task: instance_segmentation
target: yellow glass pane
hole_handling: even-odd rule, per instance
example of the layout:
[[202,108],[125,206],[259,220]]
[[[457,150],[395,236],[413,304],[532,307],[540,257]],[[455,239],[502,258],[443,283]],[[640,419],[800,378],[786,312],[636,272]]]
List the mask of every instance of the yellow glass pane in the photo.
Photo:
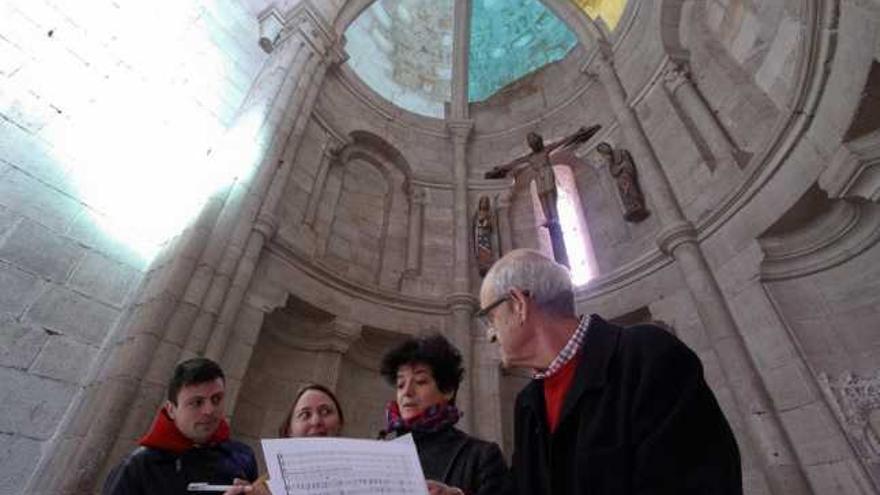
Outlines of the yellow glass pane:
[[616,27],[620,20],[626,7],[627,0],[571,0],[592,19],[602,18],[606,25],[613,31]]

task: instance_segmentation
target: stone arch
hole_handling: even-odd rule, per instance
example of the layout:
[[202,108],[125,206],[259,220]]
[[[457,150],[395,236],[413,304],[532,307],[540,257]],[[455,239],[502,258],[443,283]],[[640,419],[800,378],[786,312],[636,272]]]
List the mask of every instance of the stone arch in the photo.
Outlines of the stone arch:
[[681,58],[687,56],[687,51],[682,42],[681,37],[680,29],[684,6],[687,0],[662,0],[657,18],[659,23],[658,28],[662,45],[666,54],[673,58]]
[[328,173],[332,184],[326,192],[330,197],[329,205],[332,210],[323,233],[321,256],[331,267],[345,276],[379,287],[396,288],[405,268],[406,236],[405,228],[408,208],[405,193],[411,174],[409,165],[399,151],[380,137],[364,131],[353,131],[350,136],[352,141],[340,150]]

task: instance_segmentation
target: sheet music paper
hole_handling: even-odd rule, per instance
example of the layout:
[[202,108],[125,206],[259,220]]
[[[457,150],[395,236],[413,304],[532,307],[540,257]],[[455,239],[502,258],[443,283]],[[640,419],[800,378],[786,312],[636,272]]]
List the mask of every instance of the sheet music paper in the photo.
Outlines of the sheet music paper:
[[274,495],[428,495],[426,484],[413,440],[385,441],[323,437],[325,438],[263,439],[262,445],[270,480],[270,487]]

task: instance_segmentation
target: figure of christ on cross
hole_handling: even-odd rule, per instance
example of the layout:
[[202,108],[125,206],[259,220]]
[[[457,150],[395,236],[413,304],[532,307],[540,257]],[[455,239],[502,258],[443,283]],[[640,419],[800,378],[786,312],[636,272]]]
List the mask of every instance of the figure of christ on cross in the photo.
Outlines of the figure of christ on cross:
[[527,142],[533,152],[515,159],[507,164],[494,167],[484,175],[486,179],[504,178],[513,170],[518,175],[527,170],[533,174],[536,184],[537,192],[544,216],[544,226],[548,229],[554,253],[554,257],[557,262],[569,267],[569,262],[562,235],[557,207],[557,200],[558,194],[550,154],[560,148],[571,148],[587,142],[602,126],[594,125],[588,128],[582,127],[572,134],[555,142],[545,145],[542,136],[532,131],[527,136]]

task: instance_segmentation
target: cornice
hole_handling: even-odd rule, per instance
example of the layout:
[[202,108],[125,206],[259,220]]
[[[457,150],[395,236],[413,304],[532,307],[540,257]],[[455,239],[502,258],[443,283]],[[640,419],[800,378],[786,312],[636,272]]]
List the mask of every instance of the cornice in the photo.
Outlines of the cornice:
[[[435,137],[442,138],[448,137],[445,130],[435,129],[419,124],[419,120],[442,123],[445,119],[438,119],[414,113],[395,105],[367,86],[348,65],[342,65],[334,73],[341,86],[348,91],[359,101],[386,121],[397,123],[402,121],[405,126],[418,132]],[[399,116],[404,116],[402,120]]]
[[677,247],[685,243],[697,243],[697,238],[696,231],[691,223],[687,221],[683,221],[674,223],[663,228],[656,237],[656,242],[661,251],[670,257]]
[[313,5],[311,0],[302,0],[297,5],[290,9],[284,17],[284,27],[279,38],[279,43],[292,36],[298,34],[306,41],[317,54],[330,58],[334,63],[341,64],[349,57],[341,47],[344,40],[336,36],[335,32]]
[[876,202],[880,201],[880,131],[876,131],[865,136],[844,144],[833,157],[829,166],[819,177],[819,186],[827,192],[830,198],[844,198]]
[[446,301],[452,311],[459,308],[476,309],[479,304],[477,299],[471,292],[461,292],[457,293],[451,293],[446,296]]
[[581,303],[596,298],[608,295],[624,289],[629,286],[637,283],[674,262],[671,258],[665,255],[657,248],[653,248],[639,257],[619,267],[613,271],[590,281],[587,285],[576,290],[575,299],[576,303]]
[[444,316],[450,314],[445,300],[417,297],[385,290],[368,283],[352,281],[341,277],[329,268],[314,260],[308,259],[281,236],[277,236],[265,247],[269,252],[274,254],[282,261],[303,274],[329,288],[350,297],[393,309],[432,316]]
[[880,206],[872,203],[860,203],[845,201],[836,201],[833,209],[806,229],[782,237],[762,239],[759,242],[765,255],[761,268],[761,279],[765,281],[783,280],[801,277],[829,269],[854,258],[880,241]]
[[360,337],[360,330],[353,332],[337,331],[335,325],[332,320],[316,331],[303,332],[299,330],[290,333],[289,328],[282,328],[277,325],[268,325],[267,328],[272,336],[283,343],[293,348],[305,351],[322,352],[333,352],[341,354],[345,354]]

